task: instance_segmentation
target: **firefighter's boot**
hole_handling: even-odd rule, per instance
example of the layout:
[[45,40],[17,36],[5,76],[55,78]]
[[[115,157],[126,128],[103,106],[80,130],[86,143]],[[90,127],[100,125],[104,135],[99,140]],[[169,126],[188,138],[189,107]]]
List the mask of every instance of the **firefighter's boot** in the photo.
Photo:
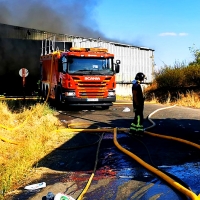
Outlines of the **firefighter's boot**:
[[137,135],[142,136],[143,136],[144,130],[143,124],[141,122],[140,116],[137,116],[137,127],[136,125],[137,129]]
[[130,133],[131,135],[135,135],[137,131],[137,129],[136,124],[132,123],[131,124],[130,129]]
[[140,124],[140,116],[137,116],[137,122],[136,123],[134,122],[131,123],[130,130],[130,134],[132,134],[136,136],[143,136],[144,130],[143,126],[144,125]]
[[144,133],[144,130],[143,125],[137,125],[136,135],[142,137],[143,137]]

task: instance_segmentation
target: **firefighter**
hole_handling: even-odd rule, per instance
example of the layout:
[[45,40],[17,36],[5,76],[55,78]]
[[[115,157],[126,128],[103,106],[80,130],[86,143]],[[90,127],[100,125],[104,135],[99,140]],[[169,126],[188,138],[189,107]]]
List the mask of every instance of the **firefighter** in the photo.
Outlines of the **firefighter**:
[[133,121],[131,124],[130,129],[130,133],[133,134],[138,135],[143,133],[144,131],[143,123],[143,119],[144,101],[144,97],[142,88],[140,84],[141,83],[146,79],[146,76],[141,72],[140,72],[136,74],[135,78],[136,79],[132,81],[133,85],[132,86],[132,90],[133,106],[133,110],[135,114],[135,116]]

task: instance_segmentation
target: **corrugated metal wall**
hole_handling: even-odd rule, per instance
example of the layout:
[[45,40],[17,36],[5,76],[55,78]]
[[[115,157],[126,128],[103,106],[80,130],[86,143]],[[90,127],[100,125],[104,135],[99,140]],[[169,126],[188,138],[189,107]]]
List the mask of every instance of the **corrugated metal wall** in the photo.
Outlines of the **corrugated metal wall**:
[[[127,95],[131,95],[131,82],[134,78],[137,72],[143,72],[147,77],[147,82],[152,82],[153,78],[154,66],[154,50],[149,48],[133,46],[133,45],[124,44],[101,40],[100,38],[87,38],[78,36],[63,34],[54,33],[33,29],[14,26],[7,25],[3,24],[0,24],[0,37],[5,38],[12,38],[30,40],[46,40],[46,39],[54,41],[66,42],[71,42],[73,47],[100,47],[107,48],[109,52],[115,54],[115,60],[121,60],[120,72],[117,76],[117,87],[116,91],[117,95],[121,95],[125,96]],[[41,47],[42,49],[42,42]]]

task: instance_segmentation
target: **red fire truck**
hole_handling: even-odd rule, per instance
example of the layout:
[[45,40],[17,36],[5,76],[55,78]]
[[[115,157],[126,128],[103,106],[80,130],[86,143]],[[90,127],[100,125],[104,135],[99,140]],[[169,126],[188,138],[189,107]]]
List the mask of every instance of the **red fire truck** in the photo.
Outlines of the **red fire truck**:
[[41,56],[41,90],[42,98],[45,99],[49,98],[54,100],[56,107],[60,107],[64,103],[69,106],[101,106],[104,108],[109,108],[116,100],[116,96],[115,92],[116,84],[115,74],[119,72],[120,65],[120,60],[116,60],[116,63],[114,63],[114,55],[110,53],[104,48],[79,48],[71,47],[69,51],[64,52],[58,51],[51,53],[47,55]]

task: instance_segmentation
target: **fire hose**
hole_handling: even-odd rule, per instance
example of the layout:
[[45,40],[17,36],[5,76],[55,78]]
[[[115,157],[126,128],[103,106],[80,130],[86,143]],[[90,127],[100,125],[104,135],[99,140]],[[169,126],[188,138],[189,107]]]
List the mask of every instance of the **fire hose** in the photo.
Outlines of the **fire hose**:
[[[117,132],[119,131],[123,132],[127,132],[130,130],[127,128],[111,128],[91,129],[77,129],[65,128],[67,129],[62,129],[56,130],[54,131],[61,131],[63,130],[71,132],[104,132],[102,133],[109,132],[113,132],[114,136],[113,140],[115,145],[117,146],[117,148],[126,154],[131,157],[144,167],[158,176],[163,179],[173,187],[178,190],[185,195],[194,200],[200,199],[200,195],[197,196],[197,195],[190,190],[186,188],[165,174],[161,171],[145,162],[137,156],[124,148],[118,143],[117,138]],[[200,149],[200,145],[180,138],[176,138],[174,137],[161,135],[153,133],[146,131],[154,126],[155,126],[155,124],[150,118],[154,113],[163,109],[159,109],[150,114],[148,120],[151,121],[153,125],[149,127],[145,128],[145,131],[144,133],[150,135],[150,136],[159,137],[167,139],[173,140],[187,144],[199,149]],[[87,184],[86,188],[89,188],[89,184],[91,183],[93,176],[94,178],[94,173],[93,173]],[[83,195],[87,192],[84,190],[82,194],[81,193],[78,199],[78,200],[82,199]],[[18,144],[16,143],[12,141],[9,143]],[[7,127],[1,126],[2,128],[6,128],[7,130]],[[3,140],[8,142],[4,137]],[[23,124],[25,123],[27,119],[22,123]],[[166,107],[169,108],[171,107]],[[165,109],[167,108],[162,108]]]

